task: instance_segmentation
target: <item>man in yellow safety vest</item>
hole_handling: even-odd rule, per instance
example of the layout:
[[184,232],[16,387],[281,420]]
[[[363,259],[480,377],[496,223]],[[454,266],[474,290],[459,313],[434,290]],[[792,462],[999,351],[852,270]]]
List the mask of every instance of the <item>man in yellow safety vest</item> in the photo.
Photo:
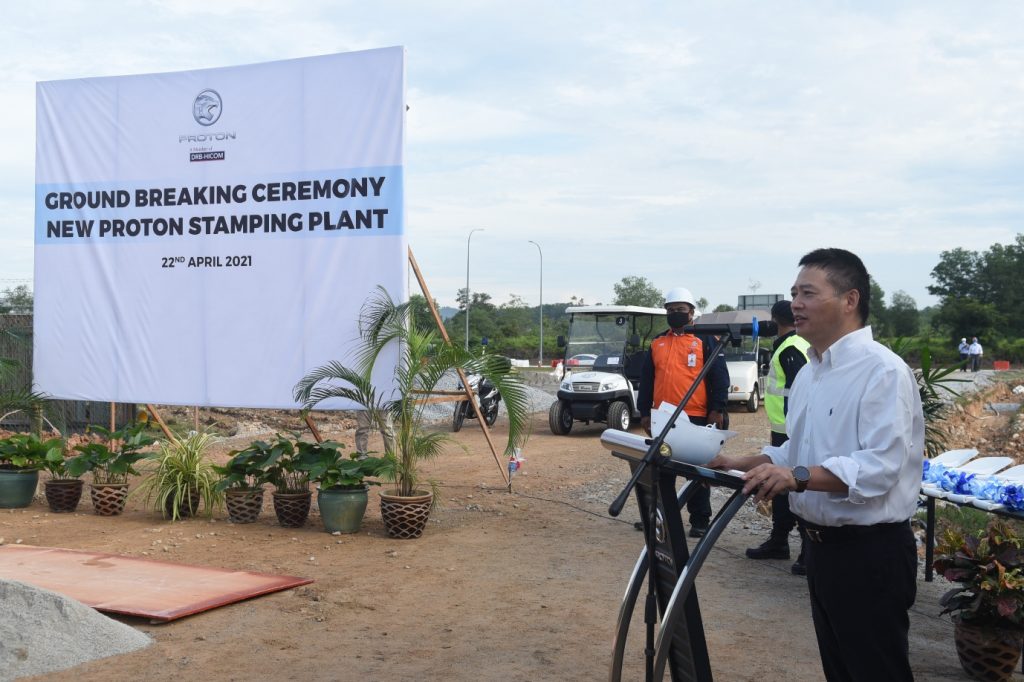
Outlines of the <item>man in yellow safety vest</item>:
[[[798,372],[807,362],[808,342],[795,333],[794,318],[789,301],[778,301],[771,309],[772,320],[778,325],[778,335],[774,343],[764,402],[765,410],[770,422],[772,446],[779,446],[788,439],[785,420],[788,409],[788,394]],[[782,494],[772,500],[772,528],[769,538],[761,546],[746,549],[747,557],[753,559],[790,559],[788,536],[796,525],[796,519],[790,511],[788,495]],[[801,552],[791,570],[798,575],[806,574],[803,562],[803,548],[801,544]]]

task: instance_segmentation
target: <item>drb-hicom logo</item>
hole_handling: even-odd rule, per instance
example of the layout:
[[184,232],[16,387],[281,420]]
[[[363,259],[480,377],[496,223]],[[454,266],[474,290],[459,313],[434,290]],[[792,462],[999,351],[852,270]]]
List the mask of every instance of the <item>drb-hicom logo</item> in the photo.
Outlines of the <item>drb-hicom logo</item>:
[[198,94],[193,103],[193,116],[197,123],[204,126],[210,126],[217,122],[222,113],[223,105],[221,97],[215,90],[209,89],[205,89]]

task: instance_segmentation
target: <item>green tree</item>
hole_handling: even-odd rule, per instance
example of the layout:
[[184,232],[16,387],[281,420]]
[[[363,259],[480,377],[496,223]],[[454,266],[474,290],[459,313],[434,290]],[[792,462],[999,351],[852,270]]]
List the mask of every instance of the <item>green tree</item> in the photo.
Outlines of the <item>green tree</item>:
[[0,314],[15,313],[22,313],[27,314],[32,312],[33,308],[33,294],[27,285],[16,285],[18,286],[4,289],[0,294]]
[[650,307],[662,307],[664,299],[661,292],[653,283],[641,276],[627,276],[613,286],[615,297],[613,303],[617,305],[630,305]]
[[736,307],[726,304],[719,304],[714,308],[712,312],[718,313],[719,312],[730,312],[736,310]]
[[962,337],[969,337],[976,336],[986,339],[993,339],[1005,323],[1005,317],[999,313],[993,304],[984,303],[971,299],[950,298],[943,302],[933,320],[933,324],[948,331],[951,342],[955,341]]
[[697,309],[702,312],[706,310],[709,305],[709,300],[705,297],[700,297],[696,302]]
[[[419,294],[412,294],[409,298],[408,307],[412,314],[414,322],[418,329],[430,330],[436,329],[436,324],[425,297]],[[439,306],[436,300],[433,301],[435,310],[439,310]]]
[[916,301],[904,291],[898,290],[892,294],[892,303],[887,312],[889,331],[892,336],[901,337],[907,337],[916,336],[920,330],[919,313],[916,306]]
[[884,300],[885,292],[873,277],[870,277],[870,306],[868,322],[872,328],[874,336],[879,337],[891,336],[891,332],[888,327],[887,312]]

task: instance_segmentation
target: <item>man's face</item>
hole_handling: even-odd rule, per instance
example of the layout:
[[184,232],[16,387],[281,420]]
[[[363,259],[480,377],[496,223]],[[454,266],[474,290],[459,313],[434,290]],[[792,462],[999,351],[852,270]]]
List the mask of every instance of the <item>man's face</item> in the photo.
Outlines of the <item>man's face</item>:
[[818,350],[822,351],[842,335],[843,312],[845,304],[844,295],[838,294],[827,280],[826,272],[821,268],[805,266],[801,270],[791,290],[791,304],[796,332]]
[[[681,302],[673,302],[671,303],[666,303],[665,308],[668,315],[668,321],[672,329],[676,330],[680,330],[692,321],[692,315],[694,308],[687,303]],[[682,319],[681,314],[685,315],[685,321],[679,324]]]

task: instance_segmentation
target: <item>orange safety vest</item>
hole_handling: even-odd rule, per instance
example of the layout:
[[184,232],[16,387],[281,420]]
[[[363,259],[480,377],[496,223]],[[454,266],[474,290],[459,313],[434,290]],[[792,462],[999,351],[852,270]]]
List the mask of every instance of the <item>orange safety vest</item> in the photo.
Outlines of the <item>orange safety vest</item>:
[[[692,334],[678,334],[670,332],[653,340],[650,351],[654,369],[653,407],[657,409],[663,401],[677,406],[693,383],[704,364],[704,345],[701,339]],[[702,381],[693,394],[684,410],[687,415],[702,418],[707,417],[708,402],[706,384]],[[695,355],[693,366],[689,366],[688,358],[691,354]]]

